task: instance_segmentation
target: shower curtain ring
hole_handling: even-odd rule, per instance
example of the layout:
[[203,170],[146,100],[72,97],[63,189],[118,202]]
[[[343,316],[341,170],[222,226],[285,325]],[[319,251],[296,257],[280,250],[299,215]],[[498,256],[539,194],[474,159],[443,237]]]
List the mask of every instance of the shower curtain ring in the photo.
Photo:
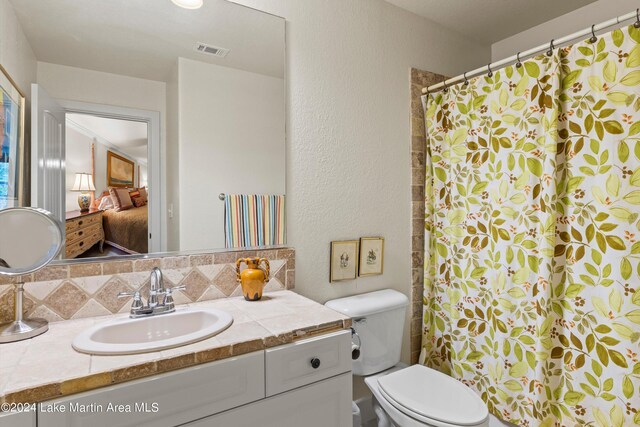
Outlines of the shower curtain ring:
[[488,77],[493,77],[493,71],[491,69],[491,64],[490,62],[487,66],[488,72]]
[[446,93],[447,93],[449,88],[448,87],[446,83],[446,77],[445,77],[442,83],[443,85],[443,92]]
[[469,82],[466,75],[468,73],[464,72],[466,73],[463,73],[464,81],[464,86],[468,86],[469,84]]
[[640,28],[640,8],[637,8],[636,11],[636,16],[637,18],[635,24],[634,22],[634,26],[637,30],[638,29]]
[[515,63],[516,68],[520,68],[522,67],[522,63],[520,59],[520,52],[518,52],[517,55],[517,60],[516,65]]
[[550,43],[550,45],[549,49],[546,54],[550,57],[553,55],[553,50],[555,49],[554,42],[555,39],[552,39]]
[[595,43],[598,39],[596,35],[595,34],[595,25],[596,24],[592,25],[591,29],[592,37],[588,40],[592,43]]

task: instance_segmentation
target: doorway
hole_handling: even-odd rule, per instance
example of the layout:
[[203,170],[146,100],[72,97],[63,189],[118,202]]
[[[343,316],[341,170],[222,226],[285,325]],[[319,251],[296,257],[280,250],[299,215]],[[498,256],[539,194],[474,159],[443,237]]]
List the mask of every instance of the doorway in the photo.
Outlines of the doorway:
[[[148,192],[148,126],[145,122],[104,117],[91,114],[67,113],[65,119],[65,205],[66,219],[85,216],[98,211],[103,221],[93,227],[97,230],[102,227],[102,234],[98,231],[95,237],[77,236],[88,240],[90,247],[78,248],[79,254],[73,253],[73,258],[79,258],[149,253],[148,208],[149,199]],[[113,198],[108,189],[112,188],[120,189],[119,195],[127,198],[124,205],[114,205]],[[72,245],[69,234],[66,241]],[[85,212],[81,210],[85,203]]]
[[[134,162],[133,187],[145,188],[148,198],[146,223],[147,245],[147,253],[162,252],[165,247],[163,228],[165,221],[163,193],[163,165],[161,160],[160,113],[123,107],[62,100],[49,97],[41,86],[32,84],[32,168],[31,185],[32,205],[48,210],[65,223],[67,208],[73,206],[74,193],[67,199],[67,190],[72,188],[74,182],[66,182],[75,178],[76,173],[91,172],[91,166],[88,170],[86,161],[81,167],[84,171],[69,169],[69,179],[67,171],[66,141],[67,116],[74,118],[74,133],[82,126],[86,130],[89,126],[83,125],[83,119],[109,125],[107,119],[127,122],[141,134],[141,129],[146,128],[146,165]],[[142,141],[130,143],[137,146],[125,150],[137,152],[129,155],[115,144],[111,144],[111,150],[107,150],[107,156],[115,158],[122,158],[131,162],[131,157],[137,156],[143,159],[145,147]],[[100,197],[107,188],[96,187],[94,181],[93,201]],[[104,143],[108,147],[108,139],[97,132],[93,132],[93,138]],[[94,153],[94,171],[105,163],[97,164]],[[121,251],[132,248],[111,246]],[[83,155],[91,162],[91,154],[89,145],[89,154]],[[133,249],[130,253],[141,253]],[[109,128],[103,126],[103,133]],[[77,210],[81,209],[76,201]],[[112,166],[117,162],[111,161]]]

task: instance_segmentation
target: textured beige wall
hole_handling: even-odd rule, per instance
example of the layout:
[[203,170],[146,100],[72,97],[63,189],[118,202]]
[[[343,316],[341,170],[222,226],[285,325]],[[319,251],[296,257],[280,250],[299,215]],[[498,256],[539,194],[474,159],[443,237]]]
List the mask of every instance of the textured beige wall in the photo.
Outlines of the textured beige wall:
[[[411,189],[410,68],[415,67],[449,75],[454,75],[488,62],[490,47],[466,38],[435,23],[380,0],[241,0],[237,2],[283,17],[287,20],[287,210],[288,244],[297,249],[296,291],[319,302],[344,296],[391,287],[411,297]],[[384,275],[333,284],[329,283],[329,242],[334,240],[377,235],[385,237]],[[403,343],[403,361],[410,361],[410,329],[408,312]]]
[[37,65],[35,56],[25,36],[11,4],[8,0],[0,0],[0,63],[7,71],[25,94],[27,98],[30,98],[30,84],[36,81],[36,77]]

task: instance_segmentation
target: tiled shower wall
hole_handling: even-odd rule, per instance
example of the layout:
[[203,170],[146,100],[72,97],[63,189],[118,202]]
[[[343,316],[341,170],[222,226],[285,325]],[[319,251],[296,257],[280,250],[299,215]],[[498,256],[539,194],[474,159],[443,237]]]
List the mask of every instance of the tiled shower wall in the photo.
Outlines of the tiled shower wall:
[[411,363],[417,363],[420,354],[423,325],[423,300],[424,260],[425,182],[426,133],[425,129],[423,105],[421,101],[422,89],[444,80],[444,76],[412,68],[411,73],[411,135],[412,205],[412,253],[411,324]]
[[132,298],[117,298],[118,292],[139,290],[145,299],[148,295],[150,271],[154,267],[161,267],[166,287],[186,285],[186,290],[174,292],[175,304],[181,304],[242,295],[240,286],[236,280],[235,261],[240,258],[253,257],[268,258],[271,269],[270,281],[265,285],[265,292],[294,288],[295,272],[295,250],[290,248],[207,253],[177,256],[155,257],[140,259],[129,259],[76,263],[49,266],[33,274],[11,278],[0,276],[0,323],[12,320],[14,315],[14,283],[24,282],[24,312],[26,316],[44,318],[50,321],[55,321],[128,312]]

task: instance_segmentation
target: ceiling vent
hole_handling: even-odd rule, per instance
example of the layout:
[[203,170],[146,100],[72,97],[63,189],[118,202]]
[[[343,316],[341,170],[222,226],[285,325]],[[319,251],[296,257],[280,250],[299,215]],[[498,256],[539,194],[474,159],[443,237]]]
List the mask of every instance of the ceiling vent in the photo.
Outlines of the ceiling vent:
[[197,51],[206,54],[213,55],[218,57],[223,58],[229,53],[229,49],[214,46],[203,43],[197,43],[195,49]]

